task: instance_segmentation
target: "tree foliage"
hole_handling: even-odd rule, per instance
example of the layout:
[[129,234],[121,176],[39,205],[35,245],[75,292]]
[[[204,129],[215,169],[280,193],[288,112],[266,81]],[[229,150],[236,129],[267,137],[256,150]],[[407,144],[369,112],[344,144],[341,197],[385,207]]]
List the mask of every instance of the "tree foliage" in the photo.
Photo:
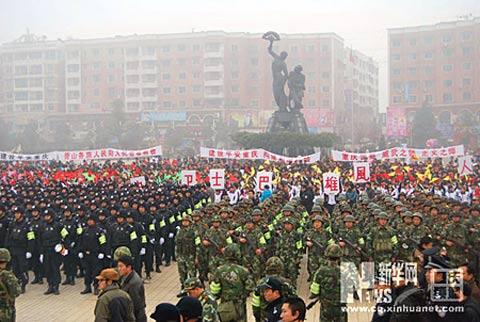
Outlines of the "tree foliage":
[[262,148],[272,151],[280,151],[286,148],[297,148],[308,149],[316,147],[325,148],[330,148],[338,141],[338,137],[334,133],[304,134],[287,132],[273,133],[260,133],[238,132],[231,136],[233,141],[245,149]]
[[413,145],[416,147],[424,147],[427,140],[431,138],[438,138],[438,132],[436,128],[437,123],[434,115],[430,106],[424,105],[417,111],[414,117],[412,127]]

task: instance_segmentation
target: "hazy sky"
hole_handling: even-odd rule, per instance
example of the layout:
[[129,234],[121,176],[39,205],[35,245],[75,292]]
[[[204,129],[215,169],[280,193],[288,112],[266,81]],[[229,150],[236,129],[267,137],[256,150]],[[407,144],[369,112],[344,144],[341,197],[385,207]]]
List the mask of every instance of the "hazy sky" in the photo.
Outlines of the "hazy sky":
[[273,30],[282,33],[303,33],[334,32],[344,38],[346,47],[352,46],[377,60],[380,67],[380,109],[383,110],[387,103],[387,28],[431,24],[443,21],[455,20],[458,16],[471,13],[476,16],[480,16],[480,0],[324,0],[175,0],[169,1],[159,0],[0,0],[0,43],[8,42],[25,33],[27,26],[33,34],[45,35],[50,39],[70,37],[77,38],[92,38],[118,35],[156,33],[168,33],[212,30],[262,32]]

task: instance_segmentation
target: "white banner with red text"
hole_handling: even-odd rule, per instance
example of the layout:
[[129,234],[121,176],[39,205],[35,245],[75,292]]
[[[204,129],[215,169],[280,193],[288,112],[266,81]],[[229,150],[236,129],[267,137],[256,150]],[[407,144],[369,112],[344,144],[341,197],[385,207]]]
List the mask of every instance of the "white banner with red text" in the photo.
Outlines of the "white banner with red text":
[[304,163],[312,163],[316,162],[320,160],[320,152],[305,156],[291,157],[280,155],[267,151],[263,149],[237,150],[229,150],[200,147],[200,157],[205,158],[220,158],[224,159],[245,160],[252,160],[261,159],[271,161],[295,162]]
[[442,158],[464,156],[464,145],[457,145],[443,148],[427,149],[418,149],[403,147],[396,147],[384,150],[365,153],[357,153],[342,151],[332,150],[332,157],[333,161],[342,161],[346,162],[363,161],[385,160],[390,159],[409,159],[413,160],[431,158]]
[[0,161],[77,161],[103,160],[110,159],[124,159],[145,158],[159,156],[163,155],[161,146],[156,146],[147,149],[137,150],[123,150],[110,148],[90,150],[66,151],[58,151],[34,154],[21,154],[6,152],[0,152]]

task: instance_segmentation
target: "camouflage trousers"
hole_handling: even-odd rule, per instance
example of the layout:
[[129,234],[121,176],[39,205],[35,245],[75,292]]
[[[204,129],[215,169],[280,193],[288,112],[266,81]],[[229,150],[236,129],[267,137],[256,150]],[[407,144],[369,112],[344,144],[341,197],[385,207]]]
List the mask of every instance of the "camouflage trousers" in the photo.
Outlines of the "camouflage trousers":
[[178,270],[181,284],[183,289],[185,280],[191,277],[195,277],[196,275],[195,258],[193,255],[189,255],[185,256],[178,256],[177,261]]
[[253,276],[254,280],[257,280],[261,278],[263,274],[264,264],[260,257],[258,256],[243,256],[244,260],[243,262],[243,266],[247,267]]
[[225,301],[221,300],[220,304],[218,306],[218,313],[220,318],[222,322],[247,322],[247,315],[246,304],[245,300],[240,299],[237,301]]

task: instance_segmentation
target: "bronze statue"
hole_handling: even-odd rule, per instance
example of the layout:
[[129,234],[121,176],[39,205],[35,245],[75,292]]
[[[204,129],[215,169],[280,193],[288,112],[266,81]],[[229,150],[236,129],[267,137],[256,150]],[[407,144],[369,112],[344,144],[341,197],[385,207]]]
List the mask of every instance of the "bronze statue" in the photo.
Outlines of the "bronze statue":
[[[302,101],[305,89],[305,76],[302,72],[303,68],[299,65],[294,68],[294,70],[289,73],[287,68],[286,59],[288,55],[284,50],[279,55],[273,51],[273,41],[280,41],[280,36],[275,32],[271,31],[264,34],[263,39],[269,40],[268,52],[274,59],[272,63],[273,89],[273,93],[275,101],[281,112],[286,112],[297,111],[303,108]],[[285,84],[288,80],[289,95],[287,96],[285,92]]]
[[302,101],[304,95],[305,87],[305,75],[302,74],[303,69],[301,65],[297,65],[294,70],[290,72],[288,76],[289,98],[289,106],[291,110],[298,110],[303,108]]
[[279,55],[273,51],[273,42],[281,39],[278,34],[274,32],[268,32],[263,35],[263,39],[267,39],[270,43],[268,49],[269,54],[274,58],[272,63],[273,89],[273,93],[275,101],[281,112],[282,111],[286,111],[288,104],[288,98],[285,92],[285,84],[287,80],[288,76],[288,71],[287,66],[285,61],[288,55],[284,50]]

